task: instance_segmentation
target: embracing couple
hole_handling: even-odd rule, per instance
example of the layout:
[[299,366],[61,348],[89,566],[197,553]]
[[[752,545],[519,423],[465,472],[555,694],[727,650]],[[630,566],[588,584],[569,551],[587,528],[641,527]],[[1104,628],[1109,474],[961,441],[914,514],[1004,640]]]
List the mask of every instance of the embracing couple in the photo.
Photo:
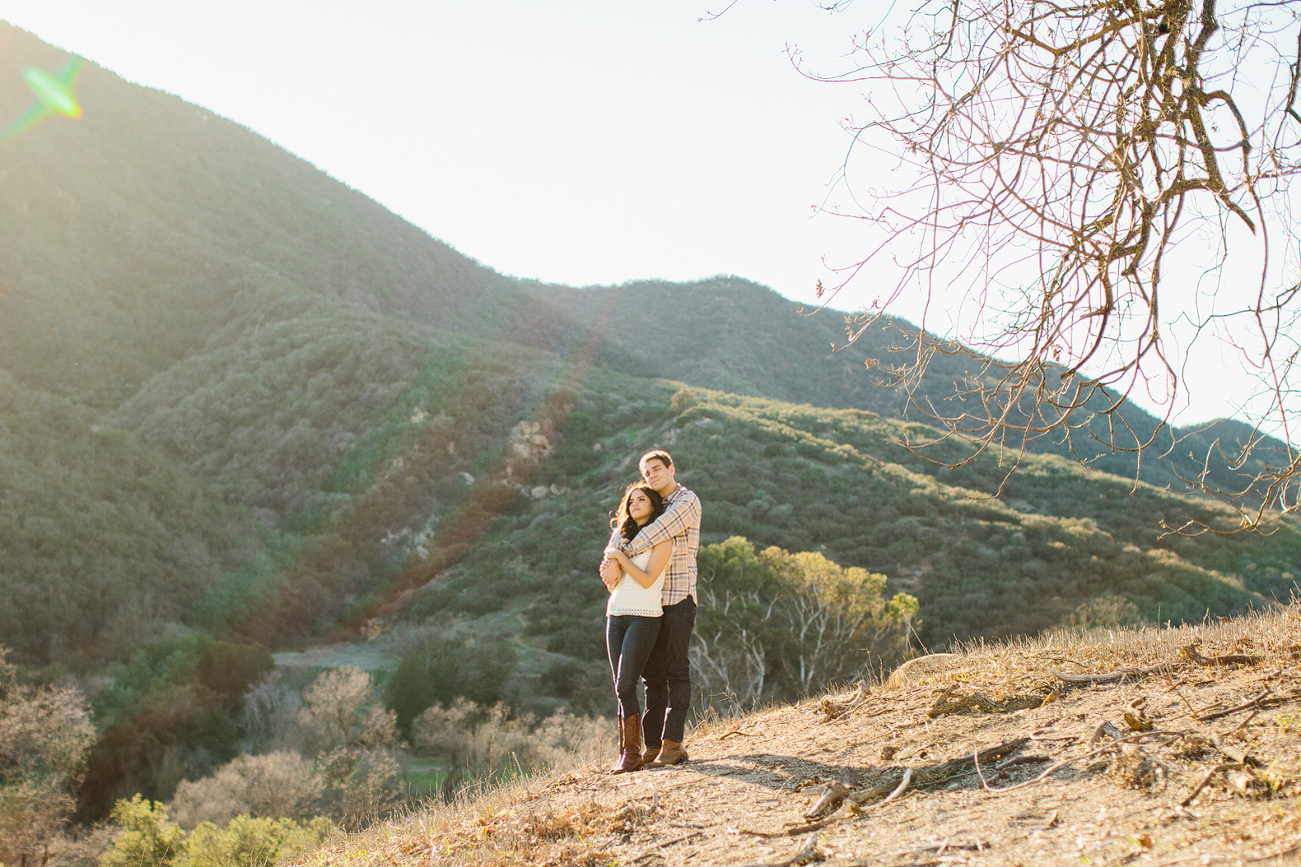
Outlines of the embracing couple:
[[[701,507],[698,496],[678,483],[672,457],[662,449],[646,453],[638,462],[642,480],[625,489],[611,524],[612,532],[599,572],[611,594],[607,607],[607,649],[617,695],[620,730],[620,755],[612,774],[636,771],[644,765],[656,767],[681,763],[688,758],[682,744],[690,698],[690,667],[688,653],[696,612],[696,586]],[[643,717],[639,709],[638,680],[645,682],[646,710]]]

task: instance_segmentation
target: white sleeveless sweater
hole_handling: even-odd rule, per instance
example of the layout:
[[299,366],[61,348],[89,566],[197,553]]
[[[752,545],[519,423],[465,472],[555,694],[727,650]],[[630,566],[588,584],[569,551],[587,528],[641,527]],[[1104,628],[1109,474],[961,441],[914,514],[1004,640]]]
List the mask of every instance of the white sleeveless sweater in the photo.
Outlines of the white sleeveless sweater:
[[[623,571],[619,582],[609,599],[606,612],[608,616],[631,615],[650,617],[662,617],[661,599],[666,569],[661,571],[653,584],[648,588],[641,587],[627,572]],[[632,558],[632,562],[644,571],[649,563],[651,552],[645,551]]]

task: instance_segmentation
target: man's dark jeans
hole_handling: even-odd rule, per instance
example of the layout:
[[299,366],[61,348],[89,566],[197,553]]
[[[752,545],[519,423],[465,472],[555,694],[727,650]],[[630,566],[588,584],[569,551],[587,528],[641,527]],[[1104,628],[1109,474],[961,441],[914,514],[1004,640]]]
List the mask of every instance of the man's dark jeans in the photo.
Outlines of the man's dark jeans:
[[662,626],[643,675],[646,688],[646,710],[643,720],[645,743],[648,748],[661,746],[663,738],[681,743],[684,736],[686,719],[691,697],[689,649],[697,607],[694,599],[689,596],[680,602],[663,608]]
[[637,686],[661,630],[661,618],[632,615],[612,615],[607,617],[607,652],[614,680],[620,718],[636,715],[639,711]]

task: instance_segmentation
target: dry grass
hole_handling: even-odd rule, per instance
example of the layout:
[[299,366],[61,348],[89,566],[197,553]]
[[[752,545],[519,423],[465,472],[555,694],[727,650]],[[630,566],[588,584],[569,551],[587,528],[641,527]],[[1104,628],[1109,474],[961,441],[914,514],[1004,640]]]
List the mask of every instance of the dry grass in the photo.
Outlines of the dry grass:
[[1177,629],[1075,631],[996,645],[976,645],[885,684],[865,684],[814,700],[699,725],[688,737],[692,760],[681,766],[610,777],[599,763],[583,764],[423,811],[356,836],[299,862],[308,865],[524,864],[539,867],[578,865],[742,864],[769,867],[807,863],[904,865],[1085,863],[1092,864],[1301,864],[1301,606],[1246,618]]

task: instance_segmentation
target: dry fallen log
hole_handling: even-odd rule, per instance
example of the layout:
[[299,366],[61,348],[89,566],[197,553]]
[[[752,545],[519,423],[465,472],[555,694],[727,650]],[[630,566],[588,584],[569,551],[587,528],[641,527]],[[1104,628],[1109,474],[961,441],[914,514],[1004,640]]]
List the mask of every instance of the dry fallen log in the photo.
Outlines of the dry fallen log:
[[[794,836],[811,831],[818,830],[850,814],[851,811],[882,790],[877,787],[850,794],[838,810],[825,818],[814,822],[789,828],[781,833],[788,836]],[[876,809],[896,799],[906,791],[913,777],[913,768],[906,768],[901,781],[890,794],[881,800],[871,805],[868,809]]]
[[[761,837],[794,836],[820,829],[844,817],[873,799],[884,794],[882,799],[869,805],[868,809],[875,809],[896,800],[909,788],[923,788],[940,784],[956,776],[976,769],[977,763],[994,761],[1014,752],[1030,742],[1030,738],[1022,737],[998,745],[974,752],[972,756],[958,758],[927,768],[904,768],[900,782],[891,790],[886,786],[876,786],[849,792],[843,796],[839,808],[825,818],[788,828],[782,832],[743,831],[748,834]],[[833,793],[839,794],[839,787],[848,788],[835,782],[806,816],[812,814]]]
[[[1090,750],[1082,755],[1068,758],[1053,764],[1034,778],[1014,785],[996,789],[987,787],[989,791],[997,793],[1007,792],[1030,786],[1041,782],[1054,772],[1065,766],[1097,756],[1116,749],[1119,744],[1136,741],[1153,736],[1175,736],[1182,737],[1185,733],[1176,731],[1154,730],[1155,731],[1138,733],[1118,738],[1111,742]],[[1095,731],[1095,740],[1090,742],[1096,742],[1098,733]]]
[[1181,656],[1201,666],[1255,665],[1262,661],[1262,657],[1253,655],[1237,654],[1224,655],[1207,658],[1202,656],[1195,643],[1181,647]]
[[850,787],[839,781],[835,781],[829,784],[826,790],[817,801],[805,814],[805,819],[815,819],[837,808],[852,791]]
[[915,788],[924,788],[941,783],[961,774],[973,771],[978,762],[986,764],[1016,751],[1031,741],[1029,737],[1022,737],[976,752],[971,756],[960,757],[929,768],[918,768],[913,777],[913,783]]
[[845,699],[834,700],[830,698],[823,698],[820,703],[820,709],[824,715],[822,722],[828,722],[844,716],[861,706],[869,696],[869,691],[865,682],[859,680],[855,692]]
[[[913,778],[913,768],[906,768],[899,784],[884,798],[871,806],[875,807],[879,807],[896,799],[902,795],[908,788]],[[864,791],[861,798],[851,795],[849,799],[856,805],[861,805],[873,792]]]
[[1050,674],[1067,683],[1082,683],[1097,684],[1123,681],[1127,679],[1144,677],[1176,670],[1181,667],[1182,663],[1164,663],[1158,665],[1145,667],[1133,666],[1123,667],[1104,674],[1072,674],[1055,670],[1050,670]]

